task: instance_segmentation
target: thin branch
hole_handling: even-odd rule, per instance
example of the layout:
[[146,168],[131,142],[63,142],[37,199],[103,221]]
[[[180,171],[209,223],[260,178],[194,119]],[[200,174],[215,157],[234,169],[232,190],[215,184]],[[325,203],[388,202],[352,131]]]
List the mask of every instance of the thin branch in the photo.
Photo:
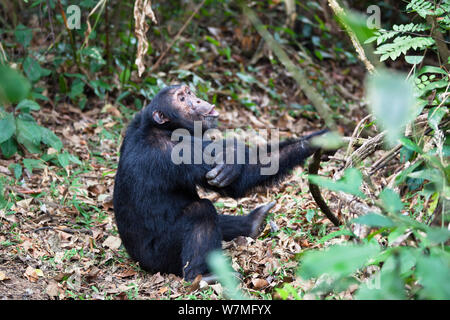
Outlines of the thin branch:
[[446,42],[444,38],[442,33],[440,32],[438,22],[437,24],[436,16],[427,15],[426,20],[432,27],[431,31],[431,35],[432,37],[435,41],[438,52],[441,59],[441,64],[446,66],[450,66],[449,63],[450,52],[446,44]]
[[300,88],[311,102],[314,106],[319,114],[324,120],[327,127],[333,130],[338,129],[332,117],[333,113],[330,107],[321,95],[317,92],[315,88],[308,83],[308,78],[304,71],[292,62],[284,50],[267,30],[253,11],[245,3],[240,3],[244,13],[254,26],[257,31],[264,40],[269,45],[271,49],[291,75],[296,81]]
[[329,6],[330,6],[335,14],[340,20],[350,38],[353,45],[357,53],[360,60],[361,60],[370,74],[375,72],[375,68],[371,62],[367,58],[364,50],[352,29],[343,21],[342,17],[346,14],[344,10],[338,3],[336,0],[328,0]]
[[78,64],[77,52],[74,37],[71,30],[68,25],[67,18],[63,8],[60,0],[58,0],[57,3],[59,9],[64,22],[64,25],[69,35],[74,61],[74,63],[79,67],[77,68],[81,69],[79,63]]
[[171,42],[164,52],[162,53],[156,62],[151,68],[152,72],[157,69],[162,62],[164,58],[173,46],[184,31],[186,29],[190,22],[204,4],[206,0],[203,0],[196,8],[189,18],[188,18],[184,24],[180,29]]
[[[310,181],[309,183],[309,187],[311,194],[319,207],[328,219],[336,226],[340,226],[341,224],[340,220],[333,214],[324,200],[321,194],[319,187],[315,184]],[[319,149],[314,155],[312,161],[309,166],[309,174],[317,174],[320,167],[321,152]]]

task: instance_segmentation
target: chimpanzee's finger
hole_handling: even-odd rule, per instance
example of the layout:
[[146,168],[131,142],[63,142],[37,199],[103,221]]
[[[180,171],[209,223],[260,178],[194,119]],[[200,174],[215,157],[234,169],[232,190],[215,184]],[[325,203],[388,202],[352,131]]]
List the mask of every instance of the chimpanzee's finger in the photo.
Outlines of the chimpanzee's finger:
[[[234,175],[230,174],[226,174],[224,178],[219,184],[218,186],[222,188],[223,187],[225,187],[229,185],[234,181],[236,177]],[[225,169],[224,171],[226,171]]]
[[209,184],[214,185],[219,187],[223,187],[228,185],[233,180],[229,181],[231,179],[229,179],[231,175],[231,170],[225,168],[212,180],[208,181]]
[[216,165],[212,170],[208,171],[205,177],[209,180],[216,178],[223,170],[225,166],[225,164],[218,164],[220,165]]

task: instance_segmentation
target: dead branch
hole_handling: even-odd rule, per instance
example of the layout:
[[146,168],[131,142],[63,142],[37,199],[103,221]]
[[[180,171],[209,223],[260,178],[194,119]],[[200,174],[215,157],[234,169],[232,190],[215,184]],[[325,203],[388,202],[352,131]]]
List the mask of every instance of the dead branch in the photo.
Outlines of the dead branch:
[[[319,207],[328,219],[336,226],[340,226],[342,224],[337,217],[333,214],[324,200],[321,194],[319,187],[315,184],[310,181],[309,183],[309,187],[311,194]],[[321,151],[320,149],[314,153],[313,159],[309,166],[309,174],[317,174],[320,166],[321,155]]]

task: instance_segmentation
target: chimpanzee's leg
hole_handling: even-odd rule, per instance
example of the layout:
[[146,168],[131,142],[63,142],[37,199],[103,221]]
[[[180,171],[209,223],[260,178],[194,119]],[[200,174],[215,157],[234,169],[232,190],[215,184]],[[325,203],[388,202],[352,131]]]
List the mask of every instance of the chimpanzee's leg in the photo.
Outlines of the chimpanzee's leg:
[[239,236],[246,236],[254,238],[257,238],[265,226],[265,219],[268,214],[270,210],[275,204],[275,202],[272,202],[265,205],[259,207],[253,210],[249,215],[243,216],[218,215],[220,228],[222,232],[223,240],[229,241]]
[[208,273],[208,269],[206,261],[207,255],[212,251],[221,248],[222,234],[219,226],[217,213],[215,208],[209,200],[203,199],[193,203],[184,209],[182,221],[184,225],[184,233],[183,237],[181,257],[183,268],[183,273],[185,280],[191,281],[199,274],[204,274]]
[[249,236],[255,238],[259,235],[265,225],[265,219],[269,211],[275,204],[275,201],[254,209],[248,216],[236,216],[218,215],[214,206],[209,200],[203,199],[193,203],[184,209],[181,223],[184,225],[184,231],[181,256],[182,260],[184,278],[189,281],[194,279],[199,274],[204,274],[208,273],[208,268],[206,262],[206,256],[212,251],[221,248],[221,243],[222,239],[226,241],[232,240],[238,236]]

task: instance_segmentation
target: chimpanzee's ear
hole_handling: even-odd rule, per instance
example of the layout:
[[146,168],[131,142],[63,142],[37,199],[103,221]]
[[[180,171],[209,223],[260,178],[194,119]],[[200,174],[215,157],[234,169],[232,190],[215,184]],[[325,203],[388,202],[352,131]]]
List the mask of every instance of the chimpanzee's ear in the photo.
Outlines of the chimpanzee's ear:
[[164,124],[164,123],[169,121],[169,119],[160,111],[154,111],[152,114],[153,120],[159,124]]

